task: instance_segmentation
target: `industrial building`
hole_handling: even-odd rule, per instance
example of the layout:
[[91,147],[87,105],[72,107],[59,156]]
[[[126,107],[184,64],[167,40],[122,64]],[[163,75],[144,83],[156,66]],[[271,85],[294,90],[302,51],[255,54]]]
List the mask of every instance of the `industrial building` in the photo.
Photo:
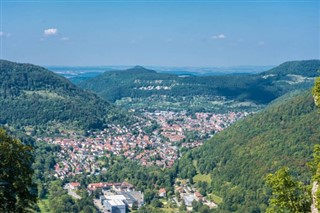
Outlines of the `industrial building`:
[[126,207],[125,203],[121,200],[118,200],[115,199],[111,200],[105,200],[103,201],[103,205],[107,211],[108,210],[111,213],[126,213]]

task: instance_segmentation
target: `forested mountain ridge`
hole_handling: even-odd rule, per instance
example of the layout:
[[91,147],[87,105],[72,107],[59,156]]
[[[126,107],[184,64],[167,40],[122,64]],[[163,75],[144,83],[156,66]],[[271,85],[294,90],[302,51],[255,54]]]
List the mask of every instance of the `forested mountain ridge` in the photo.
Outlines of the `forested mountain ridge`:
[[16,63],[4,60],[1,60],[0,73],[0,124],[18,127],[49,125],[56,126],[66,125],[79,129],[101,128],[108,123],[119,122],[127,120],[127,116],[110,103],[101,99],[94,94],[83,90],[73,84],[68,80],[42,67],[29,64]]
[[204,96],[216,96],[225,97],[230,100],[247,101],[257,104],[266,104],[286,93],[297,89],[310,88],[313,83],[313,79],[317,74],[320,67],[320,60],[309,60],[305,61],[296,61],[286,62],[268,71],[258,74],[250,74],[236,75],[236,74],[216,76],[180,76],[169,74],[158,73],[152,70],[148,70],[139,66],[123,71],[110,71],[98,76],[79,83],[79,86],[85,89],[91,90],[95,92],[104,99],[114,102],[126,97],[134,98],[149,97],[153,95],[160,96],[180,97],[195,96],[199,95]]
[[206,189],[208,193],[212,192],[218,194],[223,197],[223,204],[219,206],[221,212],[264,212],[266,208],[268,199],[270,192],[264,185],[266,175],[284,166],[290,167],[293,175],[308,183],[311,172],[306,163],[311,160],[313,146],[320,142],[320,123],[319,114],[315,105],[310,91],[289,95],[281,100],[276,101],[264,110],[245,119],[238,122],[224,131],[216,135],[201,147],[191,151],[182,157],[179,163],[179,176],[183,178],[192,178],[194,171],[210,175],[212,180],[211,185]]
[[[104,74],[98,76],[79,83],[79,86],[86,89],[91,90],[95,92],[102,97],[107,100],[114,102],[118,99],[120,99],[123,97],[137,97],[141,95],[145,97],[152,95],[152,92],[146,90],[142,91],[137,87],[145,85],[150,85],[150,83],[156,81],[156,80],[161,81],[162,86],[169,85],[174,82],[177,77],[176,75],[166,74],[160,74],[153,70],[149,70],[143,67],[139,66],[134,67],[126,70],[112,71],[105,72]],[[144,93],[143,95],[140,93]]]
[[315,77],[319,75],[320,64],[320,60],[303,60],[301,61],[293,61],[285,62],[276,67],[262,73],[261,74],[263,75],[270,74],[285,75],[290,74],[297,75],[301,75],[307,77]]

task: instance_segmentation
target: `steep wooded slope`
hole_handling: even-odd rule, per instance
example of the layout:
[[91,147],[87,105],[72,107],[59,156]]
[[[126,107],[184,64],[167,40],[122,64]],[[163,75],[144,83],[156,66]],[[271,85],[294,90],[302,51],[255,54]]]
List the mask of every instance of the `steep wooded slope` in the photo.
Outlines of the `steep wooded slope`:
[[92,93],[85,91],[74,85],[66,79],[44,68],[30,64],[25,64],[17,63],[1,60],[0,63],[0,124],[14,126],[35,126],[52,124],[57,125],[65,125],[72,126],[79,129],[102,128],[106,123],[119,122],[127,119],[125,114],[119,111],[116,107]]
[[279,99],[264,110],[247,118],[238,122],[224,131],[218,134],[208,141],[200,148],[187,153],[179,162],[179,176],[185,178],[191,178],[192,171],[196,170],[201,173],[211,175],[212,183],[208,190],[223,196],[224,202],[221,206],[221,212],[264,212],[269,194],[268,190],[264,186],[265,176],[269,173],[273,172],[283,166],[288,166],[292,171],[294,176],[299,176],[301,180],[309,181],[310,177],[310,172],[306,164],[311,159],[313,146],[320,142],[320,116],[318,111],[314,104],[313,98],[310,91],[288,95]]

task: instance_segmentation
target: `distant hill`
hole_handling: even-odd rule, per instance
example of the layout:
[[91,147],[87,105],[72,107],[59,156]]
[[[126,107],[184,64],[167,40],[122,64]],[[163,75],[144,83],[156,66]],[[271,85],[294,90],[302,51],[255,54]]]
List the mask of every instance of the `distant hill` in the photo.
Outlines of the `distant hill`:
[[181,76],[170,74],[161,73],[138,66],[133,68],[121,71],[109,71],[100,75],[79,83],[79,86],[85,89],[93,91],[103,98],[112,102],[125,97],[137,98],[142,97],[148,97],[152,95],[163,95],[177,97],[201,95],[204,96],[223,96],[228,99],[242,101],[249,101],[258,104],[265,104],[292,90],[308,88],[313,84],[314,78],[320,66],[320,60],[312,60],[308,61],[299,61],[287,62],[266,72],[259,74],[236,74],[213,76]]
[[192,178],[192,171],[196,170],[203,174],[210,174],[212,181],[211,185],[208,190],[223,197],[224,202],[220,207],[222,212],[264,212],[270,192],[264,186],[264,179],[267,174],[275,171],[283,166],[288,166],[291,170],[293,175],[307,182],[311,175],[306,163],[311,160],[313,146],[319,143],[320,139],[320,116],[317,108],[315,107],[311,91],[306,92],[290,94],[277,100],[264,110],[258,113],[248,117],[238,122],[224,131],[216,135],[201,147],[186,154],[179,162],[179,176],[186,178]]
[[101,128],[108,123],[120,122],[125,120],[129,120],[124,113],[120,112],[116,107],[92,93],[83,90],[73,84],[66,79],[44,68],[30,64],[15,63],[9,61],[1,60],[0,73],[0,124],[5,125],[14,126],[18,128],[28,126],[45,126],[45,128],[68,126],[72,128],[83,129]]
[[152,91],[144,90],[140,90],[139,87],[148,86],[155,83],[156,80],[162,81],[160,84],[163,86],[167,85],[168,87],[177,77],[176,75],[164,74],[160,74],[155,71],[146,69],[145,67],[137,66],[126,70],[116,71],[108,71],[100,75],[80,83],[79,86],[88,90],[91,90],[95,92],[100,96],[109,101],[114,102],[118,99],[120,99],[123,97],[134,97],[147,96],[152,94]]
[[[264,102],[265,99],[275,99],[274,94],[260,87],[259,84],[261,77],[250,75],[237,75],[215,76],[200,77],[198,76],[179,76],[171,74],[157,73],[156,71],[150,70],[140,67],[135,67],[130,69],[121,71],[108,71],[101,75],[80,83],[79,86],[86,89],[94,91],[100,96],[110,101],[114,102],[124,97],[148,97],[152,95],[186,96],[202,95],[225,96],[233,99],[246,100],[255,100],[258,102]],[[259,100],[261,96],[264,100]]]
[[300,61],[291,61],[283,63],[278,66],[267,71],[262,73],[262,75],[274,74],[279,75],[289,75],[287,74],[296,75],[300,75],[306,77],[314,77],[319,76],[320,72],[320,60],[304,60]]

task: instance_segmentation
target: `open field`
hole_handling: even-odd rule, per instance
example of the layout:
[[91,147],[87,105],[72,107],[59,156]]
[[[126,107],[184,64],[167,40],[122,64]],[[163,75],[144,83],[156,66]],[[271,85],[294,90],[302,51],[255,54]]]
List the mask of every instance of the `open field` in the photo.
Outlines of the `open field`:
[[210,186],[211,182],[211,178],[210,175],[198,174],[197,175],[193,177],[193,180],[195,183],[200,181],[205,182],[207,182]]

